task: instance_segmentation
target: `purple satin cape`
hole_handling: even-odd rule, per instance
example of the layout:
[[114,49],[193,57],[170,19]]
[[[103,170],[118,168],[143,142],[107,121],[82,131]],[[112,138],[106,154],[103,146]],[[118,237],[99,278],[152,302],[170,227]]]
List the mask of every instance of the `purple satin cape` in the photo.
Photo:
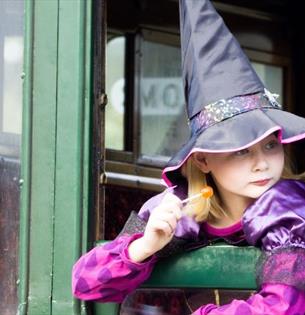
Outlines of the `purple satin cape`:
[[274,250],[280,247],[286,247],[295,246],[305,248],[305,183],[297,180],[281,180],[265,193],[246,209],[242,219],[243,229],[249,244],[260,247],[264,250]]
[[246,210],[243,217],[243,227],[248,243],[259,247],[263,250],[263,254],[257,264],[257,283],[259,288],[266,284],[284,284],[305,291],[305,190],[305,183],[297,180],[281,180],[258,199],[250,206]]

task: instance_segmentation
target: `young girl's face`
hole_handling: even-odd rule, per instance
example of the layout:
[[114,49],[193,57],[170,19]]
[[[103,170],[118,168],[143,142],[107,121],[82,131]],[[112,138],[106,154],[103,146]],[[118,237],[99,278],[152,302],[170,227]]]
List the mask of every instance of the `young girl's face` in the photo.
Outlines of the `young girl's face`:
[[226,153],[195,153],[194,157],[197,165],[203,172],[207,173],[211,172],[213,178],[221,196],[230,197],[230,194],[243,197],[247,199],[256,199],[263,193],[276,183],[280,179],[284,165],[284,154],[282,145],[278,141],[277,137],[273,133],[258,143],[248,148],[236,152]]

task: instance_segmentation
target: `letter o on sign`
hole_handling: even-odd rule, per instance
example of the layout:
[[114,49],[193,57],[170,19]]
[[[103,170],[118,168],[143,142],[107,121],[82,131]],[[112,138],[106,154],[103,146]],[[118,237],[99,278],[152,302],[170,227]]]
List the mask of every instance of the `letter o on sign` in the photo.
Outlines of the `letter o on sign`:
[[163,91],[162,98],[164,105],[172,108],[178,106],[179,91],[177,86],[174,84],[170,84],[166,85]]

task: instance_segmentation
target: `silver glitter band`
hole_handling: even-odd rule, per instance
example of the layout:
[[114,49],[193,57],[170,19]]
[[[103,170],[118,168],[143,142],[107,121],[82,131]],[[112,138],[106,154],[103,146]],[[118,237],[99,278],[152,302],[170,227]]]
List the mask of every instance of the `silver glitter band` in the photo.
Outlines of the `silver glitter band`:
[[265,89],[264,92],[261,92],[253,94],[234,97],[230,99],[223,99],[205,106],[203,110],[191,119],[189,123],[190,125],[192,135],[197,133],[217,123],[236,115],[256,109],[266,108],[270,108],[281,109],[281,105],[275,99],[279,96],[271,93]]

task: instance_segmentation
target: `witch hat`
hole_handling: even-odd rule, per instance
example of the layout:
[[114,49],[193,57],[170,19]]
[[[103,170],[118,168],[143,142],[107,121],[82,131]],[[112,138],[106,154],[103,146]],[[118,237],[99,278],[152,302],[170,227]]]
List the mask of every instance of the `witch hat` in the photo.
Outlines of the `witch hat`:
[[189,123],[191,131],[190,139],[170,161],[163,171],[163,178],[169,186],[176,184],[181,178],[180,168],[193,152],[234,152],[253,145],[276,131],[281,143],[290,143],[305,138],[305,119],[282,110],[274,95],[267,90],[257,75],[237,41],[229,30],[209,0],[179,0],[180,14],[180,25],[183,85]]

